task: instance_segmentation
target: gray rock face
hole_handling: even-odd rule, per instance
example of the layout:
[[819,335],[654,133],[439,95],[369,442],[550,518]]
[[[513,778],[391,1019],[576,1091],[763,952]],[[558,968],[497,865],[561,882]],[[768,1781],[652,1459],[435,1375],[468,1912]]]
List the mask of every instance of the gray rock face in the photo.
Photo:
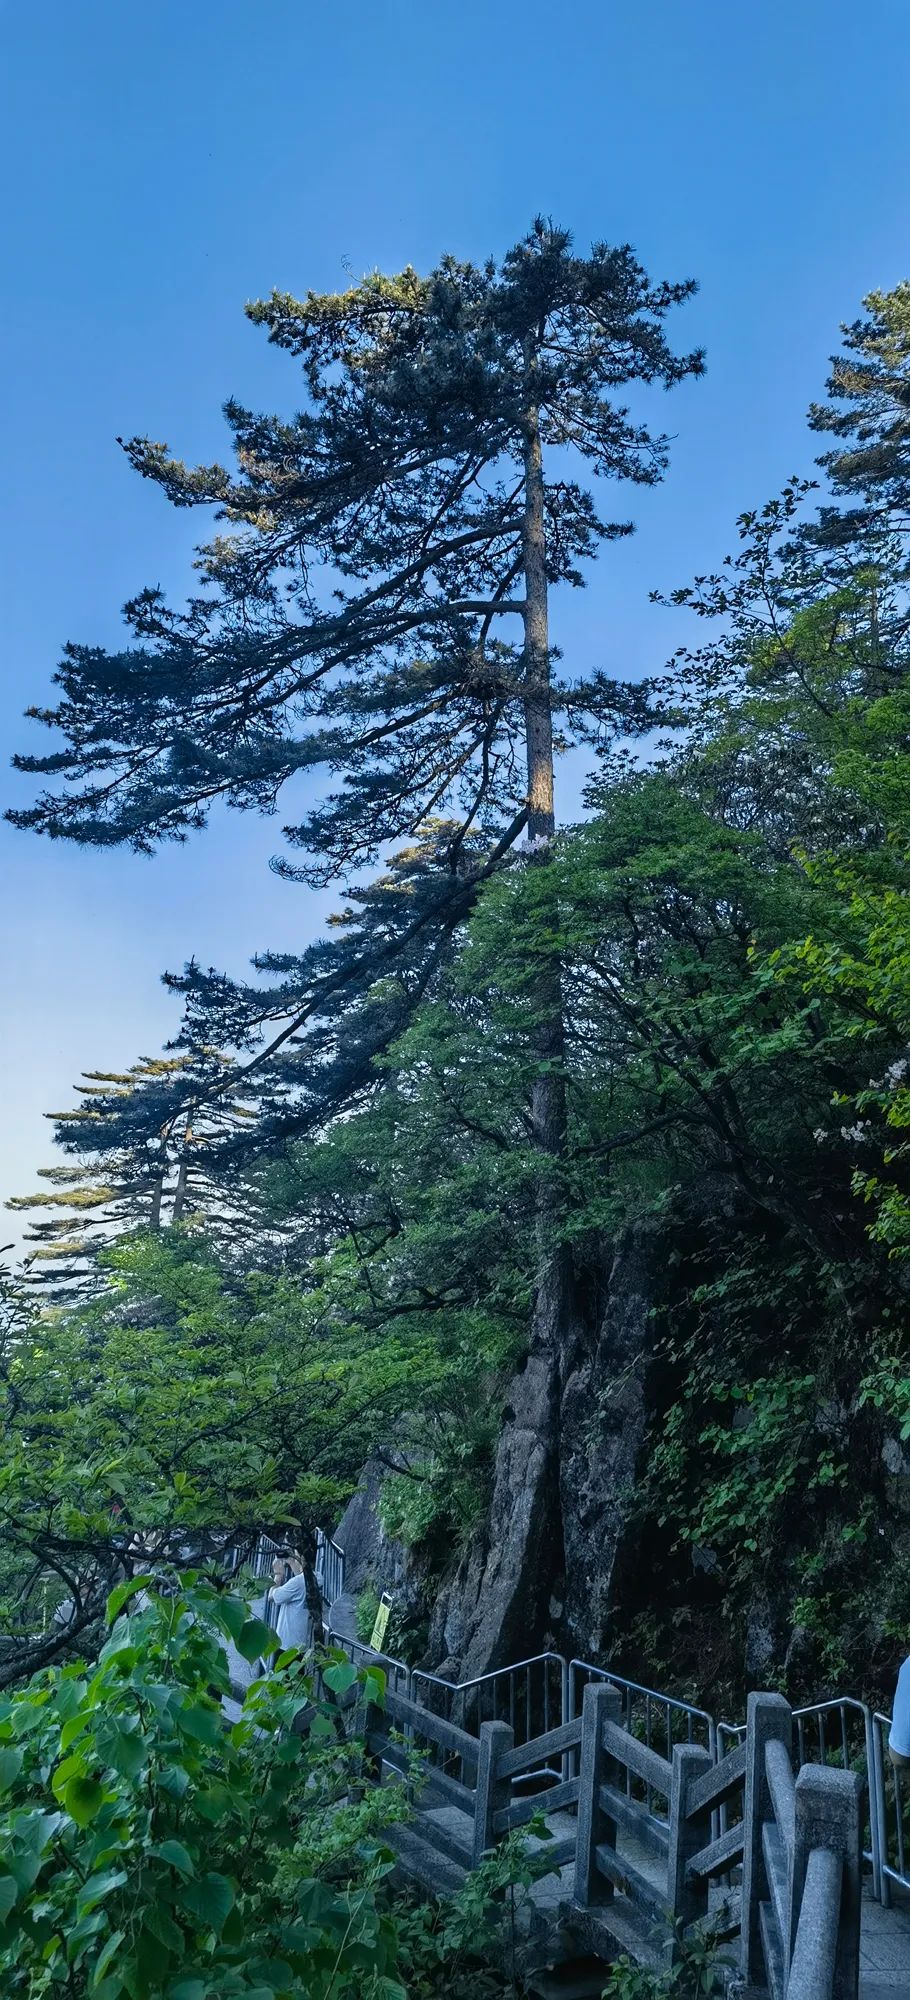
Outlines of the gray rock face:
[[393,1590],[400,1584],[406,1565],[406,1556],[401,1546],[384,1533],[378,1506],[387,1469],[378,1460],[369,1460],[363,1469],[357,1489],[349,1502],[334,1533],[334,1538],[345,1551],[345,1587],[348,1594],[357,1595],[370,1580],[381,1590]]
[[558,1467],[559,1355],[567,1302],[567,1259],[553,1259],[537,1297],[529,1356],[510,1386],[497,1456],[492,1501],[485,1533],[465,1554],[448,1589],[441,1594],[431,1625],[429,1656],[457,1663],[458,1678],[467,1679],[538,1649],[555,1577],[562,1573]]
[[654,1293],[655,1233],[641,1225],[619,1243],[609,1273],[605,1308],[593,1341],[579,1332],[565,1357],[560,1408],[560,1496],[566,1571],[564,1615],[574,1649],[583,1656],[597,1656],[604,1648],[608,1632],[614,1572],[624,1534],[648,1417],[647,1376],[653,1341],[651,1310]]
[[653,1292],[653,1232],[644,1226],[628,1234],[613,1256],[604,1301],[583,1313],[566,1260],[555,1260],[538,1295],[530,1355],[510,1388],[497,1458],[492,1502],[486,1532],[464,1556],[449,1587],[441,1594],[431,1626],[429,1655],[463,1680],[541,1648],[554,1618],[562,1618],[562,1636],[577,1650],[600,1650],[608,1621],[611,1586],[647,1419],[645,1375],[651,1350],[650,1308]]

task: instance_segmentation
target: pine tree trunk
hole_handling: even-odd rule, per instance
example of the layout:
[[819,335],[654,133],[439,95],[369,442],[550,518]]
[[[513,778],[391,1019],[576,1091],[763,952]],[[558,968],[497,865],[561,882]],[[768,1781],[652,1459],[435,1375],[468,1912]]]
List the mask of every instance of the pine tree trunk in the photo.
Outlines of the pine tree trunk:
[[[553,747],[543,471],[539,416],[536,405],[530,401],[525,415],[525,502],[523,528],[525,588],[525,715],[528,794],[528,834],[533,866],[548,864],[555,828]],[[541,1069],[532,1086],[531,1116],[535,1144],[542,1158],[537,1204],[539,1276],[554,1254],[560,1195],[549,1163],[562,1160],[567,1136],[561,967],[555,953],[552,962],[541,965],[535,1003],[538,1019],[535,1044]],[[534,365],[529,357],[529,377]]]
[[[531,1095],[532,1129],[539,1162],[536,1204],[537,1260],[535,1295],[528,1356],[510,1386],[497,1453],[493,1493],[486,1535],[469,1553],[436,1613],[434,1639],[452,1648],[462,1675],[480,1673],[534,1647],[545,1625],[551,1580],[563,1565],[559,1486],[559,1404],[564,1355],[574,1344],[571,1260],[560,1235],[563,1202],[560,1175],[567,1137],[561,966],[557,950],[540,964],[534,990],[536,1072]],[[543,467],[538,410],[530,396],[525,415],[525,500],[523,535],[525,598],[524,702],[527,754],[528,830],[532,867],[545,869],[550,861],[555,825]],[[533,355],[528,354],[528,377],[533,387]]]
[[181,1154],[172,1209],[172,1225],[176,1225],[181,1221],[185,1205],[188,1180],[188,1167],[187,1150],[192,1137],[191,1123],[187,1122]]

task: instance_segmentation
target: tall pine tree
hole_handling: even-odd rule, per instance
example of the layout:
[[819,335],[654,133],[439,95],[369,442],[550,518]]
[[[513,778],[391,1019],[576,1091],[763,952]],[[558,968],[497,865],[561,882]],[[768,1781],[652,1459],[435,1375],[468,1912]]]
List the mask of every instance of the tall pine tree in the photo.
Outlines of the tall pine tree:
[[[248,311],[303,367],[308,404],[290,423],[227,404],[237,466],[188,469],[160,445],[136,438],[126,447],[132,462],[179,506],[214,502],[233,527],[201,552],[206,591],[179,613],[151,589],[126,608],[136,643],[118,654],[71,644],[57,675],[64,696],[54,710],[32,711],[64,733],[66,748],[17,760],[21,769],[67,781],[12,817],[21,825],[89,842],[130,842],[143,849],[201,824],[214,797],[271,811],[286,784],[319,766],[341,775],[341,785],[286,834],[304,858],[284,871],[317,881],[347,870],[444,807],[452,826],[445,857],[460,901],[459,856],[472,828],[504,855],[526,826],[531,853],[544,856],[554,831],[553,744],[557,717],[626,725],[641,709],[640,693],[597,676],[567,685],[555,679],[549,628],[550,585],[583,582],[580,564],[631,524],[604,522],[589,491],[568,476],[575,456],[599,475],[652,484],[664,470],[668,441],[635,421],[616,393],[632,382],[674,384],[703,366],[699,352],[675,356],[662,330],[668,311],[693,293],[692,282],[652,284],[629,248],[596,245],[587,259],[573,255],[569,234],[540,221],[497,267],[444,261],[429,275],[372,276],[343,295],[275,296]],[[540,1074],[533,1112],[542,1152],[558,1153],[562,1139],[558,967],[541,968]]]
[[[693,294],[693,283],[653,283],[626,245],[574,256],[568,233],[542,221],[496,265],[444,260],[429,274],[374,275],[340,295],[274,296],[248,311],[302,365],[307,404],[290,422],[227,403],[237,468],[185,466],[162,445],[135,438],[125,447],[133,464],[177,505],[214,504],[231,527],[201,551],[202,593],[178,612],[149,589],[126,608],[134,643],[116,654],[72,644],[57,674],[63,697],[55,709],[32,712],[63,733],[65,748],[18,760],[20,769],[67,782],[12,817],[21,825],[91,843],[127,842],[142,850],[202,825],[213,798],[270,811],[292,781],[323,767],[341,782],[285,833],[301,859],[279,863],[285,873],[310,882],[336,878],[441,812],[451,824],[444,859],[463,904],[462,853],[472,832],[502,858],[526,830],[531,858],[545,865],[554,831],[554,731],[625,728],[643,715],[641,692],[597,675],[565,682],[556,677],[548,616],[551,585],[583,583],[582,565],[632,524],[604,520],[590,489],[572,476],[574,459],[594,476],[650,484],[661,478],[669,448],[620,401],[629,384],[673,385],[702,370],[701,352],[674,354],[663,330],[668,312]],[[533,1009],[538,1062],[531,1117],[540,1159],[541,1268],[536,1326],[537,1344],[558,1350],[565,1302],[565,1260],[553,1247],[558,1162],[565,1136],[560,971],[556,954],[542,950]]]

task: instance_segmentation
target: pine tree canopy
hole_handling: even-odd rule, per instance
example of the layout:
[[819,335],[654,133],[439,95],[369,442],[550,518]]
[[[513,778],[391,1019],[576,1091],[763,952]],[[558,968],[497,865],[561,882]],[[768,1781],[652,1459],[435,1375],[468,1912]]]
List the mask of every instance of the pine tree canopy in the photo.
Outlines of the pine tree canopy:
[[[849,549],[859,534],[890,532],[906,537],[910,519],[910,282],[904,281],[889,292],[874,291],[864,299],[865,316],[842,327],[843,350],[833,357],[827,386],[829,401],[811,406],[809,417],[812,427],[837,441],[820,459],[836,495],[854,499],[860,504],[848,509],[822,508],[817,538]],[[903,563],[898,567],[891,552],[890,567],[907,577],[910,566],[905,545]]]
[[177,506],[212,504],[229,526],[200,551],[201,592],[178,611],[155,589],[144,590],[125,608],[132,642],[120,652],[69,644],[56,678],[63,694],[56,708],[30,712],[62,733],[66,747],[16,762],[53,783],[33,807],[10,815],[17,824],[89,843],[126,843],[143,850],[202,825],[213,799],[271,812],[289,781],[323,768],[336,787],[286,829],[306,880],[322,880],[369,858],[437,812],[451,821],[450,852],[455,863],[469,828],[493,839],[548,836],[545,808],[536,827],[524,769],[526,740],[543,729],[548,746],[553,712],[602,728],[634,726],[647,707],[642,692],[593,675],[586,686],[551,686],[549,644],[529,635],[531,532],[538,485],[546,575],[536,585],[583,582],[582,567],[604,539],[629,533],[630,523],[602,520],[591,491],[571,477],[573,457],[593,475],[652,484],[664,471],[668,439],[645,428],[620,400],[628,384],[673,385],[702,371],[701,353],[674,354],[663,330],[670,309],[691,297],[693,283],[653,283],[627,246],[574,255],[567,232],[542,221],[496,265],[444,260],[429,274],[372,275],[341,295],[273,296],[247,310],[303,366],[306,406],[289,421],[226,404],[236,468],[185,466],[163,445],[137,438],[125,444],[130,462]]

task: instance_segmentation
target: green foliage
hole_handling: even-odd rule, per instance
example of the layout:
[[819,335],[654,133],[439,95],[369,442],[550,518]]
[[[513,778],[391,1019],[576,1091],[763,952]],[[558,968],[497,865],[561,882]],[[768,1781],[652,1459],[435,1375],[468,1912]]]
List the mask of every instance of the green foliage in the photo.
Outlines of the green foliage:
[[263,1523],[312,1525],[346,1499],[386,1412],[415,1397],[440,1364],[420,1342],[393,1338],[375,1355],[370,1329],[331,1311],[333,1286],[343,1275],[305,1289],[283,1274],[232,1278],[197,1241],[166,1235],[130,1239],[107,1257],[112,1283],[96,1303],[80,1312],[31,1317],[20,1304],[0,1337],[0,1539],[8,1589],[3,1625],[16,1639],[7,1679],[58,1651],[69,1629],[45,1625],[47,1614],[65,1596],[73,1607],[72,1638],[98,1620],[131,1534],[151,1561],[186,1543],[216,1552],[239,1534],[253,1536]]
[[[119,1555],[111,1508],[172,1535],[312,1517],[341,1498],[372,1449],[392,1460],[382,1520],[431,1585],[484,1516],[509,1378],[526,1347],[540,1251],[558,1228],[574,1286],[572,1324],[598,1319],[606,1247],[644,1221],[660,1245],[647,1442],[634,1529],[642,1552],[613,1629],[644,1632],[679,1677],[707,1670],[706,1633],[738,1681],[749,1618],[777,1592],[772,1673],[793,1674],[791,1640],[802,1633],[801,1675],[869,1677],[902,1614],[900,1525],[892,1517],[887,1450],[908,1436],[906,1272],[910,1236],[909,633],[906,543],[907,287],[869,300],[812,420],[838,443],[828,466],[840,505],[815,508],[808,480],[740,518],[738,545],[717,571],[670,595],[698,619],[704,639],[633,696],[598,676],[548,689],[549,715],[605,753],[587,791],[588,820],[528,855],[521,847],[532,648],[512,644],[521,605],[531,367],[544,446],[571,439],[594,468],[644,478],[662,459],[611,401],[619,376],[672,381],[696,363],[669,355],[662,321],[686,288],[652,289],[626,252],[575,258],[563,233],[541,226],[497,268],[444,263],[428,276],[374,277],[337,298],[273,299],[253,314],[303,366],[308,405],[289,426],[230,408],[239,468],[188,470],[161,448],[134,442],[132,460],[179,504],[216,499],[232,526],[206,553],[207,597],[175,616],[151,593],[132,608],[136,645],[113,659],[73,648],[62,672],[65,751],[46,768],[77,780],[67,802],[45,798],[30,821],[56,832],[146,844],[199,823],[216,774],[234,803],[267,805],[300,770],[331,765],[346,782],[292,833],[307,878],[343,872],[407,830],[409,842],[370,885],[349,889],[328,934],[302,954],[265,954],[248,986],[190,965],[182,979],[186,1073],[141,1097],[150,1120],[197,1092],[215,1140],[229,1075],[214,1049],[250,1055],[243,1106],[262,1161],[235,1183],[236,1147],[219,1157],[261,1254],[214,1256],[200,1238],[137,1239],[114,1253],[110,1290],[87,1315],[20,1326],[4,1346],[0,1513],[7,1604],[28,1606],[28,1577],[96,1612]],[[584,489],[561,481],[544,495],[550,582],[575,582],[605,532]],[[619,714],[667,728],[647,768],[611,751]],[[540,1092],[550,1085],[566,1102],[565,1141],[541,1149]],[[139,1142],[139,1106],[105,1106],[99,1122]],[[618,284],[630,349],[617,356],[603,313]],[[103,739],[111,759],[103,798],[80,747]],[[131,756],[138,730],[149,755],[137,790]],[[341,594],[318,598],[330,569]]]
[[[509,846],[524,826],[524,698],[532,715],[552,701],[530,646],[522,650],[526,450],[530,430],[563,454],[546,490],[547,581],[577,586],[602,541],[630,532],[628,522],[608,523],[571,471],[653,485],[666,467],[669,440],[631,417],[622,397],[628,383],[672,385],[702,370],[701,352],[675,355],[664,332],[668,314],[692,295],[693,283],[653,283],[626,244],[575,254],[568,232],[541,220],[500,261],[474,265],[446,255],[430,273],[373,274],[338,295],[276,293],[247,311],[300,366],[305,406],[288,422],[226,404],[237,468],[185,466],[161,444],[135,437],[125,447],[131,463],[178,507],[214,503],[232,526],[199,552],[206,589],[180,612],[149,588],[126,609],[134,643],[115,654],[72,644],[58,671],[59,707],[32,713],[63,732],[65,748],[19,763],[52,778],[55,789],[16,821],[70,838],[147,848],[202,824],[213,796],[271,812],[283,787],[304,771],[343,772],[343,782],[289,833],[309,877],[341,876],[441,808],[456,810],[446,847],[455,890],[465,836],[476,823]],[[587,688],[553,692],[553,707],[627,723],[641,703],[597,674]]]
[[[100,2000],[198,2000],[235,1995],[392,2000],[397,1993],[395,1936],[378,1893],[390,1865],[378,1829],[406,1811],[401,1793],[387,1790],[359,1802],[356,1781],[360,1745],[338,1736],[332,1707],[289,1656],[281,1656],[266,1679],[253,1684],[233,1725],[221,1710],[229,1679],[225,1640],[239,1640],[249,1623],[245,1606],[190,1576],[171,1595],[158,1595],[143,1578],[111,1598],[113,1629],[94,1666],[51,1671],[2,1703],[0,1773],[4,1793],[0,1831],[0,1958],[5,1992],[33,1999],[58,1992]],[[358,1677],[341,1657],[323,1676],[341,1692]],[[313,1711],[307,1736],[293,1734],[293,1718],[307,1705]],[[383,1676],[371,1669],[359,1679],[381,1700]],[[275,1649],[266,1628],[250,1636],[258,1648]]]
[[355,1610],[356,1625],[358,1636],[364,1643],[368,1643],[375,1625],[375,1621],[380,1605],[380,1596],[374,1583],[368,1582],[358,1595]]
[[409,2000],[433,2000],[445,1994],[448,2000],[499,2000],[507,1992],[513,1996],[524,1990],[521,1974],[521,1918],[533,1884],[552,1872],[547,1854],[547,1844],[552,1837],[542,1816],[535,1816],[522,1831],[509,1833],[469,1876],[461,1890],[445,1904],[423,1900],[395,1910],[401,1969]]
[[710,1996],[726,1991],[728,1974],[732,1964],[730,1957],[718,1948],[717,1940],[708,1929],[677,1937],[673,1965],[662,1972],[650,1971],[624,1956],[611,1965],[608,1982],[604,1988],[602,2000],[710,2000]]

